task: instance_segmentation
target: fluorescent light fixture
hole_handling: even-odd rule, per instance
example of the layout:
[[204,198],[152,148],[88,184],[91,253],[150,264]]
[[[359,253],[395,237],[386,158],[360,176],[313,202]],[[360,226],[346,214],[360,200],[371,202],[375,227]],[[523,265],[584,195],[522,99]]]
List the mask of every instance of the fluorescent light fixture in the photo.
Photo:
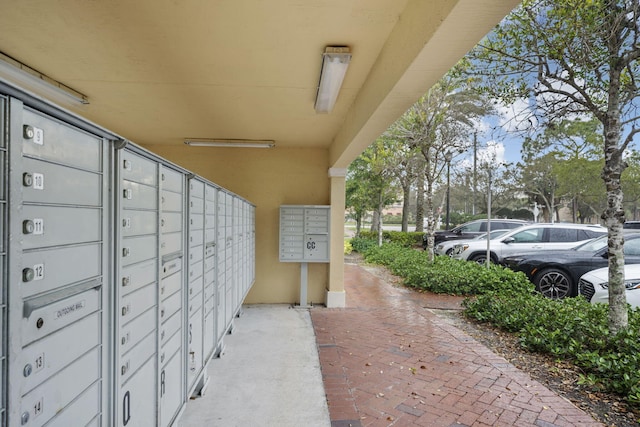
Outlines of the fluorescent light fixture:
[[350,48],[345,46],[327,46],[323,54],[321,74],[315,102],[315,109],[317,113],[329,113],[333,108],[337,99],[342,83],[351,59]]
[[16,85],[20,88],[28,90],[43,97],[59,103],[77,105],[89,104],[88,98],[81,93],[10,57],[4,54],[0,53],[0,78]]
[[232,139],[211,139],[189,138],[184,141],[184,143],[191,146],[222,147],[245,148],[273,148],[276,143],[272,140],[254,140]]

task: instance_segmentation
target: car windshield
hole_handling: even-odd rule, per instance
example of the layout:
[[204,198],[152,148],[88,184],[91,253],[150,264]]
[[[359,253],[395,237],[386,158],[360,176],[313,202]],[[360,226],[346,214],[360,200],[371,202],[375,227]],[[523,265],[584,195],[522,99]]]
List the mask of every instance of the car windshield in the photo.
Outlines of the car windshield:
[[586,242],[575,247],[574,248],[575,251],[594,252],[602,249],[607,246],[607,235],[603,235],[603,236],[590,240]]

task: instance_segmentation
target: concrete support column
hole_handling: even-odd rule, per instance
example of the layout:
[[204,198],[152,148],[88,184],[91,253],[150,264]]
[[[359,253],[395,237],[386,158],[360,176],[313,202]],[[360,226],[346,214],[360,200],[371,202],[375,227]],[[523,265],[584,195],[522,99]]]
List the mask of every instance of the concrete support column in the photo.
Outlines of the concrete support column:
[[330,246],[329,280],[326,298],[326,306],[330,308],[339,307],[345,307],[346,303],[346,297],[344,287],[344,224],[345,202],[345,186],[346,168],[329,168],[328,175],[330,179],[331,191]]

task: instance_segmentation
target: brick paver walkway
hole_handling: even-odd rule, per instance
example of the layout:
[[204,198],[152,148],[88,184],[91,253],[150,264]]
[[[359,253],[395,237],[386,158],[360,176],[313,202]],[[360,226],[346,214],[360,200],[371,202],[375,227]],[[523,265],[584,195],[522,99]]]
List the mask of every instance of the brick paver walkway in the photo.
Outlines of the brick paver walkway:
[[[602,426],[587,414],[545,387],[428,309],[434,306],[431,296],[410,291],[384,282],[361,266],[346,264],[345,269],[346,309],[314,308],[311,312],[318,348],[324,383],[333,427],[394,426],[590,426]],[[440,297],[436,306],[447,305],[446,297]]]

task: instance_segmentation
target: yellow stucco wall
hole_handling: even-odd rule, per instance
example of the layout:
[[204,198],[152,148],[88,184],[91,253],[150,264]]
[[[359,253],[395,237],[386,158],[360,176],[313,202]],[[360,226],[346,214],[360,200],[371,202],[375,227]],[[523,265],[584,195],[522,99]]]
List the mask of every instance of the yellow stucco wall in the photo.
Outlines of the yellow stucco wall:
[[[300,263],[279,263],[279,206],[285,204],[328,205],[330,201],[330,185],[328,175],[328,151],[324,149],[290,149],[276,147],[272,149],[243,149],[148,145],[147,149],[245,198],[256,206],[256,282],[247,297],[246,303],[299,303]],[[328,264],[309,264],[308,275],[308,303],[324,303],[328,279]]]

